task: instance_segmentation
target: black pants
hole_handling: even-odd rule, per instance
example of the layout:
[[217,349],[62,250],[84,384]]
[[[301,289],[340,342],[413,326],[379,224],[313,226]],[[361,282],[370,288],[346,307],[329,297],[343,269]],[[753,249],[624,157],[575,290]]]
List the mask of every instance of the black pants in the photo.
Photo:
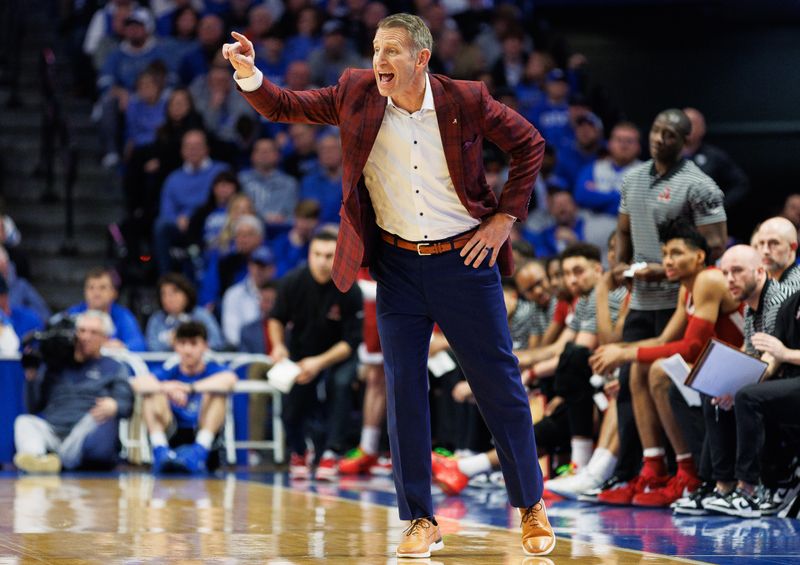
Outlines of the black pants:
[[[800,442],[800,378],[791,378],[764,382],[744,387],[735,395],[737,446],[735,468],[736,478],[755,485],[767,470],[762,468],[762,455],[766,466],[771,467],[770,472],[771,477],[763,476],[766,483],[783,478],[775,475],[781,468],[785,471]],[[782,443],[785,439],[791,444]]]
[[690,407],[674,384],[671,384],[669,391],[670,406],[694,460],[698,466],[698,475],[704,479],[710,480],[712,473],[710,448],[706,439],[705,422],[702,407]]
[[[320,457],[326,448],[341,453],[348,448],[348,435],[351,429],[350,418],[353,405],[353,394],[352,385],[356,377],[356,365],[358,359],[354,356],[324,371],[319,377],[310,383],[293,386],[290,392],[283,396],[283,420],[286,431],[287,443],[291,452],[301,454],[305,452],[306,445],[305,441],[306,435],[310,435],[317,451],[316,456]],[[324,383],[324,395],[320,389],[320,383]]]
[[734,410],[727,411],[719,409],[711,404],[711,397],[702,394],[703,411],[706,427],[707,440],[709,445],[712,467],[712,473],[711,478],[716,481],[727,482],[735,481],[736,476],[735,469],[737,436],[736,431],[736,415]]
[[[619,379],[620,387],[617,403],[618,431],[620,442],[620,451],[615,473],[619,477],[623,479],[629,479],[638,474],[642,457],[642,448],[635,422],[630,389],[630,365],[626,365],[621,368]],[[623,342],[633,342],[658,336],[669,321],[674,309],[648,311],[630,310],[623,328]]]
[[560,357],[554,376],[554,386],[555,394],[564,398],[567,411],[567,416],[569,424],[569,432],[571,437],[579,436],[589,438],[593,437],[594,429],[594,406],[593,399],[594,389],[589,382],[592,373],[588,360],[591,353],[589,349],[569,342]]

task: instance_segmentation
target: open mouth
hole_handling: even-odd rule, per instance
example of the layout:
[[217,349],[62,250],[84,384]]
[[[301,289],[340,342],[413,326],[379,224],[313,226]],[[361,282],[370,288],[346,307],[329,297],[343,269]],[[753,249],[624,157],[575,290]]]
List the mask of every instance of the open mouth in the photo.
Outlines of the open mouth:
[[384,85],[389,83],[393,80],[395,75],[392,73],[378,73],[379,78],[379,82]]

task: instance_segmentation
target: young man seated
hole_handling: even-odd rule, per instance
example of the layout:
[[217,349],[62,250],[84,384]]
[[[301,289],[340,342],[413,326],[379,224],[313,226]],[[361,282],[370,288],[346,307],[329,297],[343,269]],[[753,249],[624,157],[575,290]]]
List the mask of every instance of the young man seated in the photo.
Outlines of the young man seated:
[[[690,223],[678,218],[659,227],[659,236],[663,246],[662,261],[668,280],[680,283],[679,300],[675,311],[660,337],[624,344],[612,344],[598,348],[591,359],[592,369],[599,374],[607,374],[627,362],[632,362],[630,382],[636,426],[644,449],[643,466],[639,476],[622,487],[610,489],[600,494],[598,501],[610,504],[632,504],[642,506],[668,506],[683,495],[685,491],[692,492],[701,485],[691,452],[670,404],[669,391],[672,384],[659,361],[678,353],[688,363],[694,363],[709,339],[714,336],[737,347],[743,343],[743,304],[730,293],[723,271],[707,265],[711,255],[706,240]],[[663,433],[676,453],[678,472],[672,479],[667,476]]]
[[135,392],[144,396],[143,415],[153,448],[153,472],[158,473],[172,472],[197,474],[206,472],[206,463],[214,439],[224,424],[226,407],[226,397],[233,389],[238,376],[214,362],[207,362],[204,357],[208,350],[207,331],[202,323],[191,321],[180,324],[175,330],[174,347],[180,362],[170,369],[162,368],[150,375],[145,375],[134,378],[131,383]]

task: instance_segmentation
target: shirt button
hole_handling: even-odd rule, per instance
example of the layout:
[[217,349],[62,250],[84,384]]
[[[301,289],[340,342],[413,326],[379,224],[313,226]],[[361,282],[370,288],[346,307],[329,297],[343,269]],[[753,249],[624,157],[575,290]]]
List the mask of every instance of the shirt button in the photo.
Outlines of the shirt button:
[[415,139],[413,143],[416,144],[418,143]]
[[418,214],[421,216],[423,216],[423,213],[421,212]]
[[414,191],[418,194],[420,191],[418,190]]
[[418,166],[414,165],[416,166],[412,167],[416,170],[417,168],[418,170]]
[[428,237],[428,235],[424,235],[424,238],[427,239]]

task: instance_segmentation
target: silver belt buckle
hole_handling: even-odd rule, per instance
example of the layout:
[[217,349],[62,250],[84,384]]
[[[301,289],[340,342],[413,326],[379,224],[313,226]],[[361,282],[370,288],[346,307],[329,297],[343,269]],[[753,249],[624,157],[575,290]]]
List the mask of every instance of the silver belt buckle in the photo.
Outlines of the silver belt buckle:
[[422,250],[422,246],[431,246],[431,244],[425,243],[418,243],[417,245],[417,249],[418,255],[423,256],[429,256],[433,254],[434,253],[423,253]]

